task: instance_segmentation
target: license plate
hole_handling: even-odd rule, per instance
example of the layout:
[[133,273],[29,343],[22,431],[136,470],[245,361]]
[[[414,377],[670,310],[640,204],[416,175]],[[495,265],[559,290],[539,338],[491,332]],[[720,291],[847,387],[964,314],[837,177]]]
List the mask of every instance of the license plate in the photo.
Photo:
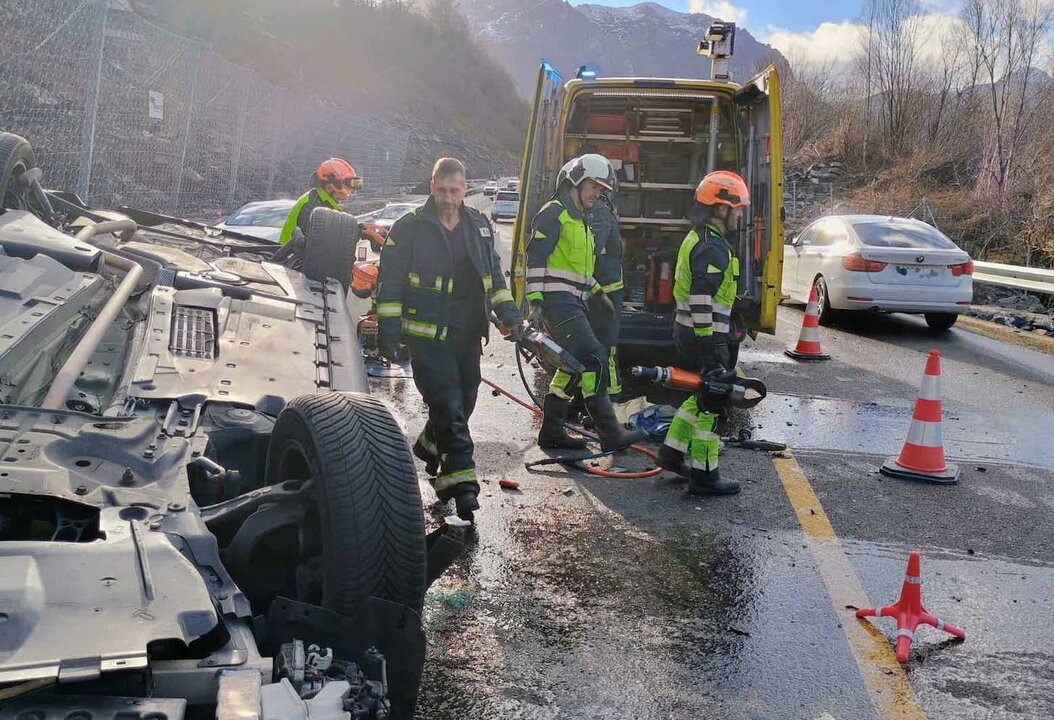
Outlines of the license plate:
[[931,266],[908,266],[898,265],[894,267],[898,275],[917,279],[934,278],[939,277],[940,273],[938,269]]

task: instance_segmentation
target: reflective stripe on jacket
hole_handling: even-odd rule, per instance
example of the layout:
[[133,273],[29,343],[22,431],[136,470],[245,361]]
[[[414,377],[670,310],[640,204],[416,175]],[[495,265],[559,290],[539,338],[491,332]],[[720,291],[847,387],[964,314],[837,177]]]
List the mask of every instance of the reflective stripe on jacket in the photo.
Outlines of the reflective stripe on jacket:
[[[431,197],[424,205],[405,215],[392,226],[381,254],[377,298],[380,336],[395,343],[403,336],[442,341],[447,340],[450,321],[448,313],[454,286],[454,270],[450,249],[433,201]],[[506,327],[519,322],[520,316],[511,293],[506,286],[498,255],[494,247],[495,238],[492,226],[483,214],[473,208],[462,206],[462,231],[466,232],[466,250],[479,277],[483,290],[483,303],[479,310],[482,319],[481,336],[487,337],[491,308]]]
[[584,302],[593,294],[600,292],[600,287],[595,278],[596,250],[594,233],[565,190],[543,206],[534,219],[531,236],[527,248],[527,264],[526,295],[530,302]]
[[674,292],[676,303],[676,323],[693,329],[696,336],[724,338],[732,333],[731,314],[738,290],[739,262],[732,249],[724,239],[720,229],[708,224],[701,228],[704,237],[700,237],[698,229],[691,230],[683,241],[678,254]]

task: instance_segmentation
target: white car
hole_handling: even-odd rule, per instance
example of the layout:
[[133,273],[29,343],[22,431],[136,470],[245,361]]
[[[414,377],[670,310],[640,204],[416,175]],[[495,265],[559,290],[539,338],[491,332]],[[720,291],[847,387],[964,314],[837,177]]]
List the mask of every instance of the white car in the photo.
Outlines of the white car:
[[827,324],[841,311],[897,312],[923,314],[929,327],[936,331],[947,330],[971,303],[973,263],[968,254],[937,229],[918,220],[883,216],[848,215],[826,217],[814,222],[785,246],[782,288],[792,301],[806,303],[813,286],[817,290],[821,323]]
[[519,211],[519,193],[515,191],[501,190],[496,193],[490,213],[491,221],[497,221],[503,218],[510,218],[515,219]]
[[483,189],[483,195],[487,197],[492,197],[498,192],[498,188],[496,184],[486,184]]
[[371,217],[365,218],[360,215],[359,220],[367,219],[374,224],[386,228],[390,228],[399,219],[424,203],[418,202],[413,202],[411,203],[390,203]]
[[269,242],[279,242],[281,230],[295,202],[292,198],[279,200],[250,202],[244,205],[215,227],[253,236]]

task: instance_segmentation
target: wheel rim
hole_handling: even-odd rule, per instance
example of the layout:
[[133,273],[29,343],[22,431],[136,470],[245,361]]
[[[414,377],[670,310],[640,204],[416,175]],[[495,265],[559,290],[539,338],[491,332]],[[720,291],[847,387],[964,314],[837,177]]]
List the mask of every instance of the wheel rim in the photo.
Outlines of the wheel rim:
[[815,283],[814,287],[815,287],[817,294],[817,314],[818,318],[822,318],[824,316],[826,304],[826,298],[825,285],[822,279],[818,279]]

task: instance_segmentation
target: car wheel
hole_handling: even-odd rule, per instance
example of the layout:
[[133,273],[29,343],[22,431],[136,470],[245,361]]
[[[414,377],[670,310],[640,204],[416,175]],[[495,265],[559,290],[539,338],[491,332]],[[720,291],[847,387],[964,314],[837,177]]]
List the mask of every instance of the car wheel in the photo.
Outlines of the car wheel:
[[335,278],[347,290],[350,282],[354,259],[355,245],[359,238],[358,225],[354,217],[342,212],[322,207],[314,209],[311,213],[308,234],[304,255],[303,270],[304,275],[312,280],[323,282],[328,278]]
[[944,332],[950,329],[956,322],[959,314],[954,313],[926,313],[924,316],[927,324],[930,329],[935,332]]
[[13,207],[16,199],[7,197],[11,179],[30,169],[36,167],[36,163],[32,149],[28,141],[17,135],[0,131],[0,207]]
[[267,450],[266,485],[293,480],[313,480],[316,486],[317,526],[322,551],[321,606],[352,617],[363,601],[372,596],[408,607],[421,614],[426,587],[426,556],[424,512],[413,460],[406,438],[384,404],[364,394],[336,393],[302,396],[291,401],[278,416]]
[[818,276],[814,282],[814,286],[817,294],[817,304],[818,320],[821,325],[829,326],[836,320],[836,311],[831,307],[828,288],[826,284],[825,280],[822,276]]

